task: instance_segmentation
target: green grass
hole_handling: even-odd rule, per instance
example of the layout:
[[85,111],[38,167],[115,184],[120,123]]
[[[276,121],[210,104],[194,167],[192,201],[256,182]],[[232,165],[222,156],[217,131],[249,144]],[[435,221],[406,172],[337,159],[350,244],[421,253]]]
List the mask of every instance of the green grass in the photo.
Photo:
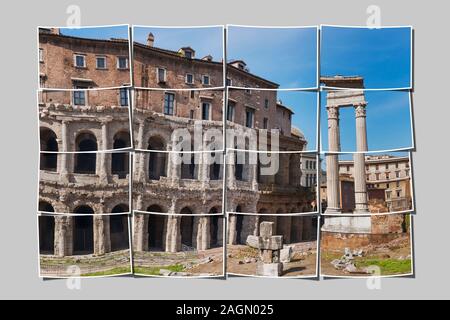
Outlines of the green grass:
[[380,267],[381,271],[381,275],[385,275],[404,274],[412,272],[411,263],[411,259],[404,260],[388,259],[356,259],[356,266],[359,268],[368,267],[374,265]]
[[135,267],[134,269],[134,273],[136,274],[149,275],[160,275],[160,269],[165,269],[169,270],[173,272],[182,272],[184,269],[183,265],[179,264],[175,264],[175,265],[164,266],[148,267]]
[[131,272],[131,269],[128,267],[119,267],[108,270],[90,273],[82,274],[83,277],[102,276],[106,276],[122,274],[129,273]]

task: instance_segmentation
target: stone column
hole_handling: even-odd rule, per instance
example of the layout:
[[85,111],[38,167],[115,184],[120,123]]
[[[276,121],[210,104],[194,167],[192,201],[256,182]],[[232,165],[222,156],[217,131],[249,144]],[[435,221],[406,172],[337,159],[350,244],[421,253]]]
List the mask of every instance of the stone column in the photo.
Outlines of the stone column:
[[[137,154],[136,152],[137,160],[137,180],[141,182],[145,182],[145,159],[146,155],[149,156],[149,153],[143,152],[138,152]],[[137,141],[137,149],[141,150],[145,149],[144,144],[145,120],[139,122],[139,125]]]
[[61,131],[62,137],[62,151],[63,153],[60,154],[61,157],[60,166],[61,164],[60,175],[61,182],[66,183],[70,182],[69,181],[69,163],[68,159],[70,154],[66,153],[64,153],[70,150],[68,150],[69,142],[68,125],[69,121],[67,120],[63,120],[62,123]]
[[[103,152],[99,154],[100,162],[100,170],[99,174],[100,180],[102,183],[107,184],[108,182],[108,161],[110,153]],[[101,147],[103,151],[104,151],[109,149],[108,138],[108,122],[110,121],[102,121],[101,126],[102,124],[102,145]]]
[[356,137],[357,151],[361,153],[354,153],[354,179],[355,201],[355,214],[369,214],[366,179],[365,158],[365,154],[360,152],[368,151],[366,124],[366,104],[360,104],[355,106],[356,128]]
[[[326,172],[327,176],[327,208],[326,213],[331,214],[336,214],[341,213],[340,198],[339,166],[337,154],[326,154],[326,164],[327,168]],[[340,150],[339,114],[339,106],[327,106],[328,118],[328,136],[329,152],[339,152]]]
[[235,164],[236,160],[235,158],[236,152],[231,151],[226,153],[226,157],[227,175],[227,187],[230,188],[234,188],[235,186]]
[[68,229],[67,220],[68,216],[55,216],[55,220],[54,243],[54,252],[55,256],[60,257],[64,257],[69,255],[67,251],[67,233]]
[[228,226],[228,239],[227,243],[231,245],[236,244],[236,228],[237,216],[235,215],[229,215]]
[[206,250],[210,248],[210,219],[213,217],[198,217],[197,222],[196,224],[194,221],[194,227],[195,229],[197,225],[197,235],[196,239],[197,245],[197,250],[201,251]]

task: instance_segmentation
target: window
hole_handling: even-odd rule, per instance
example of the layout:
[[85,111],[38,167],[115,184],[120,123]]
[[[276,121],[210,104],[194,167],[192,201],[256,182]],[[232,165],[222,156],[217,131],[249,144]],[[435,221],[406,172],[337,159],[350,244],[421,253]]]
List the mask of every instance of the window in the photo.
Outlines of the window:
[[376,165],[376,169],[378,172],[379,169],[379,165]]
[[[77,106],[82,106],[86,105],[86,91],[84,90],[76,90],[78,91],[73,91],[73,104]],[[81,89],[83,88],[77,87],[75,88],[77,89]]]
[[165,93],[164,104],[164,114],[169,115],[173,115],[174,113],[174,105],[175,95],[172,93]]
[[399,178],[400,176],[400,174],[397,170],[396,174],[396,178]]
[[389,168],[389,164],[386,164],[385,167],[386,170],[390,169]]
[[96,59],[96,68],[99,69],[106,69],[106,57],[104,56],[97,56]]
[[128,58],[126,57],[118,57],[117,60],[117,68],[120,69],[128,69]]
[[226,86],[232,86],[232,79],[230,78],[226,78]]
[[203,75],[202,78],[202,84],[205,85],[210,85],[210,77],[207,75]]
[[186,74],[185,82],[188,84],[193,84],[194,82],[194,78],[193,74]]
[[186,50],[185,52],[184,50],[184,54],[186,58],[191,59],[193,56],[193,52],[189,50]]
[[43,55],[43,49],[41,48],[39,48],[39,62],[44,62]]
[[85,68],[86,66],[85,56],[80,54],[76,54],[74,57],[74,63],[75,67],[80,68]]
[[254,111],[253,109],[247,108],[246,113],[246,127],[251,128],[253,128],[254,124]]
[[346,167],[346,171],[349,172],[350,172],[350,167],[348,164]]
[[127,106],[129,105],[128,98],[128,88],[121,88],[120,91],[120,106]]
[[401,191],[397,191],[397,198],[400,198],[401,196]]
[[194,119],[194,110],[190,110],[190,119]]
[[263,121],[263,129],[268,129],[268,118],[264,118]]
[[204,102],[202,104],[202,120],[210,120],[210,103]]
[[162,68],[157,68],[157,79],[158,83],[165,83],[166,81],[166,69]]
[[396,187],[399,188],[400,187],[400,183],[398,180],[396,183]]
[[227,115],[227,120],[232,122],[234,121],[235,113],[235,103],[230,101],[228,102]]
[[195,91],[191,91],[190,97],[192,98],[190,99],[194,99],[195,97]]
[[269,107],[269,101],[266,97],[264,104],[264,106],[267,110]]
[[387,199],[391,199],[391,192],[389,191],[386,192],[386,197]]

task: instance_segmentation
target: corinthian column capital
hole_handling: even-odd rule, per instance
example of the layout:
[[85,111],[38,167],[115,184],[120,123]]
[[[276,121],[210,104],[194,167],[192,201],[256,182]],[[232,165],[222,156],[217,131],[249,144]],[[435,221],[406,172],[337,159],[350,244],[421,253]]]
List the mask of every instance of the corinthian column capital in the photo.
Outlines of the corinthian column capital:
[[366,117],[366,104],[362,103],[360,104],[354,105],[355,110],[355,114],[356,118],[362,117]]
[[339,106],[329,105],[327,106],[328,118],[329,119],[339,119]]

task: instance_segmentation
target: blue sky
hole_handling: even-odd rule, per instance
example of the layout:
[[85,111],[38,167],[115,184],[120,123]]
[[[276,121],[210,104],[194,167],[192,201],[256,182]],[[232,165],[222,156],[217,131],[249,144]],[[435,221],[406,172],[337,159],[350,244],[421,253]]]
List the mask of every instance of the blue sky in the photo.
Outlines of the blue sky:
[[69,28],[60,28],[60,33],[64,35],[94,39],[104,39],[117,38],[128,39],[128,28],[127,24],[122,26],[106,27],[91,27]]
[[358,75],[364,77],[365,87],[370,89],[393,88],[403,88],[410,87],[411,61],[411,27],[377,29],[334,27],[323,27],[321,34],[321,76],[345,75]]
[[236,27],[230,26],[228,29],[227,60],[244,60],[251,73],[262,77],[279,84],[281,88],[302,88],[315,87],[317,83],[317,28],[266,28],[244,27]]
[[292,125],[300,129],[304,134],[308,142],[307,150],[316,150],[317,138],[317,92],[282,91],[278,91],[278,99],[282,100],[283,104],[291,109],[295,112],[292,118]]
[[182,47],[190,46],[192,48],[196,51],[196,58],[202,58],[207,55],[212,55],[214,61],[222,62],[223,56],[223,27],[181,28],[172,28],[138,27],[134,27],[133,33],[134,41],[144,44],[147,44],[147,39],[149,32],[153,33],[155,39],[154,46],[159,48],[177,51]]
[[[367,108],[367,116],[366,120],[369,151],[389,150],[410,147],[412,147],[411,121],[409,99],[409,92],[403,91],[366,91],[365,96],[368,103]],[[356,133],[354,108],[350,107],[340,109],[340,117],[341,151],[347,151],[352,152],[356,151]],[[323,150],[328,150],[327,117],[326,104],[326,92],[322,92],[321,101],[321,142]]]

